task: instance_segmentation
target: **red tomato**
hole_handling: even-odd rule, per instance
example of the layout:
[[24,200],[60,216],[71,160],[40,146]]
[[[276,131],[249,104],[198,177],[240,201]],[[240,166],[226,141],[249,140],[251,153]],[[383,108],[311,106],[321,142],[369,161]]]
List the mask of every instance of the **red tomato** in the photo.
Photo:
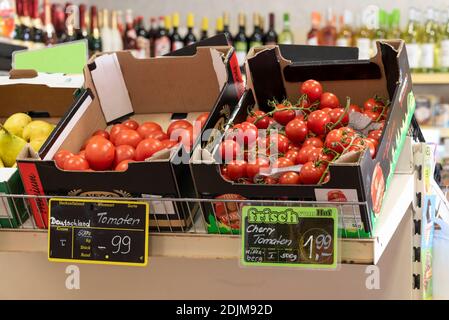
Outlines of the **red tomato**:
[[374,147],[377,149],[379,142],[379,141],[372,138],[368,138],[370,137],[364,139],[367,141],[371,141],[369,142],[373,143]]
[[266,116],[266,113],[262,111],[258,110],[254,111],[252,111],[247,117],[246,121],[255,124],[258,129],[267,129],[270,124],[270,119],[272,119],[268,116]]
[[240,145],[236,142],[232,140],[225,140],[220,144],[219,148],[219,152],[221,156],[221,158],[224,162],[225,163],[236,159],[237,155],[239,154],[241,150]]
[[138,147],[137,146],[142,140],[141,136],[139,135],[137,131],[129,129],[125,129],[120,131],[117,135],[115,139],[115,146],[128,145],[133,147],[134,148]]
[[298,144],[304,142],[307,136],[308,132],[308,130],[307,123],[301,120],[297,119],[294,119],[288,123],[285,128],[285,132],[288,139],[294,143]]
[[321,153],[318,159],[318,161],[319,161],[323,162],[326,166],[335,159],[336,155],[332,152],[331,151],[327,151],[324,149],[322,149]]
[[373,143],[369,140],[359,138],[357,139],[356,139],[349,149],[349,151],[357,151],[355,152],[366,150],[364,149],[368,149],[372,158],[374,158],[376,154],[376,149],[374,143]]
[[307,121],[308,129],[317,135],[321,135],[325,134],[328,130],[327,125],[330,123],[331,119],[328,113],[325,112],[321,110],[316,110],[311,113],[308,117]]
[[375,112],[370,110],[366,110],[362,113],[365,115],[369,117],[372,121],[376,121],[380,120],[381,114],[379,112]]
[[57,152],[53,158],[54,162],[55,160],[56,166],[60,169],[64,169],[64,162],[74,154],[66,150],[61,150]]
[[[313,108],[311,106],[313,105],[307,100],[303,100],[296,106],[302,108],[301,112],[302,111],[305,114],[310,114],[313,110],[314,107],[315,109],[315,105]],[[299,116],[298,114],[297,117]]]
[[95,170],[109,170],[114,162],[115,156],[115,148],[113,144],[108,140],[104,138],[101,138],[90,141],[87,145],[86,148],[86,159],[89,163],[90,167]]
[[232,181],[236,181],[238,180],[246,177],[247,165],[246,161],[242,160],[235,160],[227,164],[227,170],[228,176]]
[[248,122],[244,122],[234,126],[231,130],[227,132],[225,140],[233,140],[243,146],[244,145],[248,146],[253,144],[257,140],[258,134],[258,128],[252,123]]
[[297,158],[300,151],[301,150],[291,149],[289,150],[288,150],[286,154],[284,156],[289,159],[296,164]]
[[166,139],[167,140],[161,140],[161,142],[163,146],[164,149],[170,149],[177,145],[178,145],[178,141]]
[[228,170],[226,166],[223,166],[220,168],[220,172],[222,176],[225,180],[230,180],[228,176]]
[[290,108],[290,106],[282,105],[284,104],[279,104],[276,106],[276,110],[273,115],[274,120],[280,124],[285,126],[285,125],[296,117],[296,112],[293,110],[286,110],[282,111],[283,109]]
[[298,164],[304,164],[309,161],[309,155],[316,150],[320,150],[319,149],[312,146],[303,146],[303,147],[299,152],[296,159],[295,163]]
[[155,153],[163,149],[163,147],[162,143],[158,140],[150,138],[149,138],[142,140],[138,145],[136,149],[135,156],[135,160],[138,161],[143,161],[148,158],[149,158]]
[[323,91],[322,86],[318,81],[311,79],[302,83],[300,90],[301,95],[302,94],[306,94],[310,102],[314,102],[320,100]]
[[276,178],[269,176],[268,176],[264,178],[264,184],[271,185],[273,185],[278,184],[278,180]]
[[87,160],[78,155],[71,155],[64,163],[64,170],[75,171],[81,171],[88,170],[89,168],[89,164]]
[[302,147],[302,145],[298,145],[293,143],[290,143],[289,146],[288,151],[294,150],[295,151],[299,151]]
[[370,98],[364,102],[364,110],[366,111],[368,110],[376,113],[380,113],[384,110],[385,106],[384,103],[379,100],[377,100],[374,98]]
[[272,167],[275,168],[279,168],[290,167],[295,165],[293,161],[285,157],[279,157],[275,162]]
[[116,166],[125,160],[133,160],[135,156],[135,148],[129,145],[121,145],[116,147],[115,154],[114,165]]
[[95,131],[92,135],[93,136],[101,136],[109,140],[110,138],[109,133],[107,131],[103,130],[99,130]]
[[169,140],[169,138],[167,134],[162,131],[152,131],[147,134],[145,138],[151,138],[162,141],[163,140]]
[[246,176],[251,180],[253,180],[256,175],[259,174],[261,168],[268,168],[270,165],[269,160],[263,157],[259,157],[253,162],[247,163],[246,170]]
[[320,148],[312,148],[308,153],[308,161],[305,162],[315,162],[320,160],[323,156],[322,151],[324,149]]
[[348,125],[349,121],[349,113],[345,113],[345,109],[343,108],[334,108],[336,109],[332,109],[329,113],[329,115],[331,119],[331,123],[336,124],[335,128],[340,128],[340,127]]
[[340,103],[338,98],[335,94],[328,92],[324,92],[321,96],[319,109],[329,108],[332,109],[340,107]]
[[89,143],[94,140],[99,138],[104,139],[104,137],[100,135],[96,135],[92,136],[86,140],[80,149],[80,151],[85,150],[86,147],[88,143]]
[[115,144],[115,140],[117,135],[121,130],[126,129],[128,128],[123,125],[124,124],[116,124],[111,128],[110,132],[110,136],[109,140],[114,144]]
[[349,113],[353,112],[357,112],[362,113],[362,112],[361,108],[358,105],[352,104],[349,107],[348,113],[349,111]]
[[368,138],[371,138],[375,140],[379,141],[382,135],[382,130],[372,130],[374,131],[370,131],[368,135]]
[[78,155],[85,159],[86,159],[86,154],[85,150],[83,150],[79,152]]
[[[270,135],[266,138],[266,142],[267,154],[286,153],[288,150],[290,143],[289,139],[285,136],[281,134],[275,133]],[[274,150],[274,153],[270,152]]]
[[326,137],[325,144],[324,142],[325,147],[330,149],[333,150],[338,153],[342,153],[345,148],[348,147],[352,140],[354,136],[354,132],[350,130],[345,127],[342,128],[336,129],[335,129],[330,132]]
[[196,119],[197,122],[201,122],[200,123],[202,129],[206,123],[207,120],[209,116],[209,112],[205,112],[201,114],[196,118]]
[[320,138],[316,137],[310,137],[306,139],[303,144],[303,147],[308,146],[313,146],[319,148],[324,146],[324,144],[322,140]]
[[136,162],[133,160],[127,159],[129,160],[124,160],[119,163],[115,168],[115,171],[127,171],[128,168],[128,164],[131,162]]
[[300,175],[296,172],[284,172],[286,173],[282,173],[279,178],[279,184],[286,185],[293,185],[300,184]]
[[162,131],[162,127],[158,124],[154,122],[149,121],[144,123],[137,128],[137,131],[142,138],[143,139],[145,139],[147,135],[151,132],[156,131]]
[[318,165],[312,162],[307,162],[301,167],[300,174],[299,173],[301,183],[305,184],[312,185],[318,184],[326,170],[326,166],[324,165]]
[[187,151],[191,151],[190,150],[193,144],[195,138],[193,134],[193,126],[190,127],[186,128],[178,128],[172,131],[171,137],[175,138],[179,141],[178,142],[182,143]]
[[370,153],[371,157],[372,158],[374,159],[376,155],[376,147],[374,143],[369,139],[363,139],[364,142],[368,149]]
[[332,109],[327,107],[325,108],[319,109],[327,113],[328,115]]
[[126,128],[133,130],[137,130],[139,126],[139,125],[135,120],[129,119],[127,120],[126,121],[122,123]]
[[[172,138],[172,134],[175,130],[180,129],[188,129],[192,127],[192,125],[189,121],[185,120],[176,120],[172,122],[171,122],[167,130],[167,133],[171,140]],[[173,140],[175,140],[174,138]]]

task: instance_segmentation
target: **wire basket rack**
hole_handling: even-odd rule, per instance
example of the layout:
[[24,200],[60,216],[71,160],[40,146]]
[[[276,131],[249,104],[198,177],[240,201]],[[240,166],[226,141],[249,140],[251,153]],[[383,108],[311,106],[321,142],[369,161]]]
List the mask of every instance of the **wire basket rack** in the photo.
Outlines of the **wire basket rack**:
[[53,198],[63,199],[131,201],[144,201],[149,203],[150,213],[150,233],[192,233],[200,235],[212,234],[223,235],[240,235],[241,214],[243,206],[296,207],[333,207],[338,209],[339,228],[343,238],[365,238],[360,213],[361,206],[367,206],[367,202],[339,202],[317,201],[279,200],[245,200],[233,198],[211,199],[183,198],[138,198],[50,196],[14,195],[0,194],[0,232],[6,230],[27,231],[31,230],[43,232],[48,231],[41,225],[48,225],[45,221],[46,213],[40,211],[36,213],[36,208],[43,208],[43,204],[48,205],[48,201]]

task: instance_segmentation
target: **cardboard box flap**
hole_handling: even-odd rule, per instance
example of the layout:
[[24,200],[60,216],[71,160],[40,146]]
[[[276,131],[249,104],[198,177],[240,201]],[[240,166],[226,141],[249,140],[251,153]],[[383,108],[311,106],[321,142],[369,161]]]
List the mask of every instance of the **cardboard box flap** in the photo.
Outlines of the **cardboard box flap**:
[[[376,94],[389,98],[393,96],[398,75],[394,70],[399,70],[398,63],[398,53],[393,46],[402,47],[394,40],[393,45],[388,41],[377,43],[379,49],[377,55],[369,60],[362,60],[354,59],[353,50],[346,51],[348,55],[345,59],[337,60],[327,60],[317,61],[299,58],[306,47],[309,56],[310,50],[315,49],[320,53],[322,48],[308,46],[289,46],[290,56],[292,57],[291,51],[296,47],[295,61],[284,58],[279,46],[267,46],[251,50],[247,62],[247,68],[250,75],[247,87],[253,91],[259,108],[267,112],[271,109],[267,102],[274,98],[280,102],[287,97],[293,101],[297,100],[300,95],[298,87],[304,80],[313,79],[320,81],[327,91],[338,92],[342,102],[349,95],[355,103],[362,104],[365,98],[373,94],[373,87]],[[389,69],[394,73],[387,75],[385,73],[384,64],[388,64]],[[356,86],[358,91],[353,91]]]
[[83,75],[71,75],[39,73],[37,77],[28,77],[30,73],[26,72],[25,74],[16,74],[13,79],[7,76],[0,77],[0,96],[2,100],[0,111],[0,118],[5,118],[17,112],[22,112],[47,113],[51,117],[61,117],[73,103],[74,99],[73,95],[76,89],[82,87],[84,80]]
[[112,122],[132,113],[143,114],[151,110],[151,113],[162,113],[168,110],[173,113],[179,113],[209,111],[227,81],[226,63],[223,59],[227,51],[223,47],[219,50],[207,47],[198,47],[196,55],[181,57],[163,57],[147,59],[136,59],[131,53],[126,51],[103,55],[95,58],[89,66],[91,81],[86,80],[86,86],[93,85],[92,91],[99,99],[103,112],[108,123]]

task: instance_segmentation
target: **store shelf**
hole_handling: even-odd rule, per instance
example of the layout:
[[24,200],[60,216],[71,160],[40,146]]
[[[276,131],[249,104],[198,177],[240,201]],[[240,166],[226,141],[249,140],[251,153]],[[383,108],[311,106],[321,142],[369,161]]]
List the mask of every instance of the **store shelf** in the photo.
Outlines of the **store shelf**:
[[416,74],[412,74],[412,81],[414,85],[431,85],[436,84],[440,85],[449,84],[449,73],[414,73]]
[[[374,236],[370,239],[342,239],[341,244],[341,259],[343,263],[364,264],[376,264],[379,260],[404,216],[407,212],[413,199],[413,192],[414,178],[413,174],[396,174],[390,186],[391,191],[386,197]],[[238,259],[241,245],[239,236],[233,236],[198,234],[151,234],[149,239],[150,247],[149,251],[150,257],[162,257],[204,259]],[[9,231],[0,231],[0,252],[47,252],[47,235],[46,231],[24,230],[11,230]]]

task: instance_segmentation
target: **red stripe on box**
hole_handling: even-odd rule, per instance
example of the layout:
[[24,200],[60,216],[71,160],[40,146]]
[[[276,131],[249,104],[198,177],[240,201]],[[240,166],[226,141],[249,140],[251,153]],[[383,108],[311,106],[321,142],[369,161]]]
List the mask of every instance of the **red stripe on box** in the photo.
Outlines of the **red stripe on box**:
[[231,57],[230,60],[230,66],[232,75],[237,92],[239,97],[243,94],[244,90],[243,80],[239,64],[235,52],[233,52]]
[[[35,164],[28,162],[19,162],[18,165],[19,171],[24,185],[25,193],[29,195],[45,195],[41,181]],[[48,208],[46,199],[35,198],[29,200],[32,212],[37,226],[42,229],[47,228],[48,224]]]

